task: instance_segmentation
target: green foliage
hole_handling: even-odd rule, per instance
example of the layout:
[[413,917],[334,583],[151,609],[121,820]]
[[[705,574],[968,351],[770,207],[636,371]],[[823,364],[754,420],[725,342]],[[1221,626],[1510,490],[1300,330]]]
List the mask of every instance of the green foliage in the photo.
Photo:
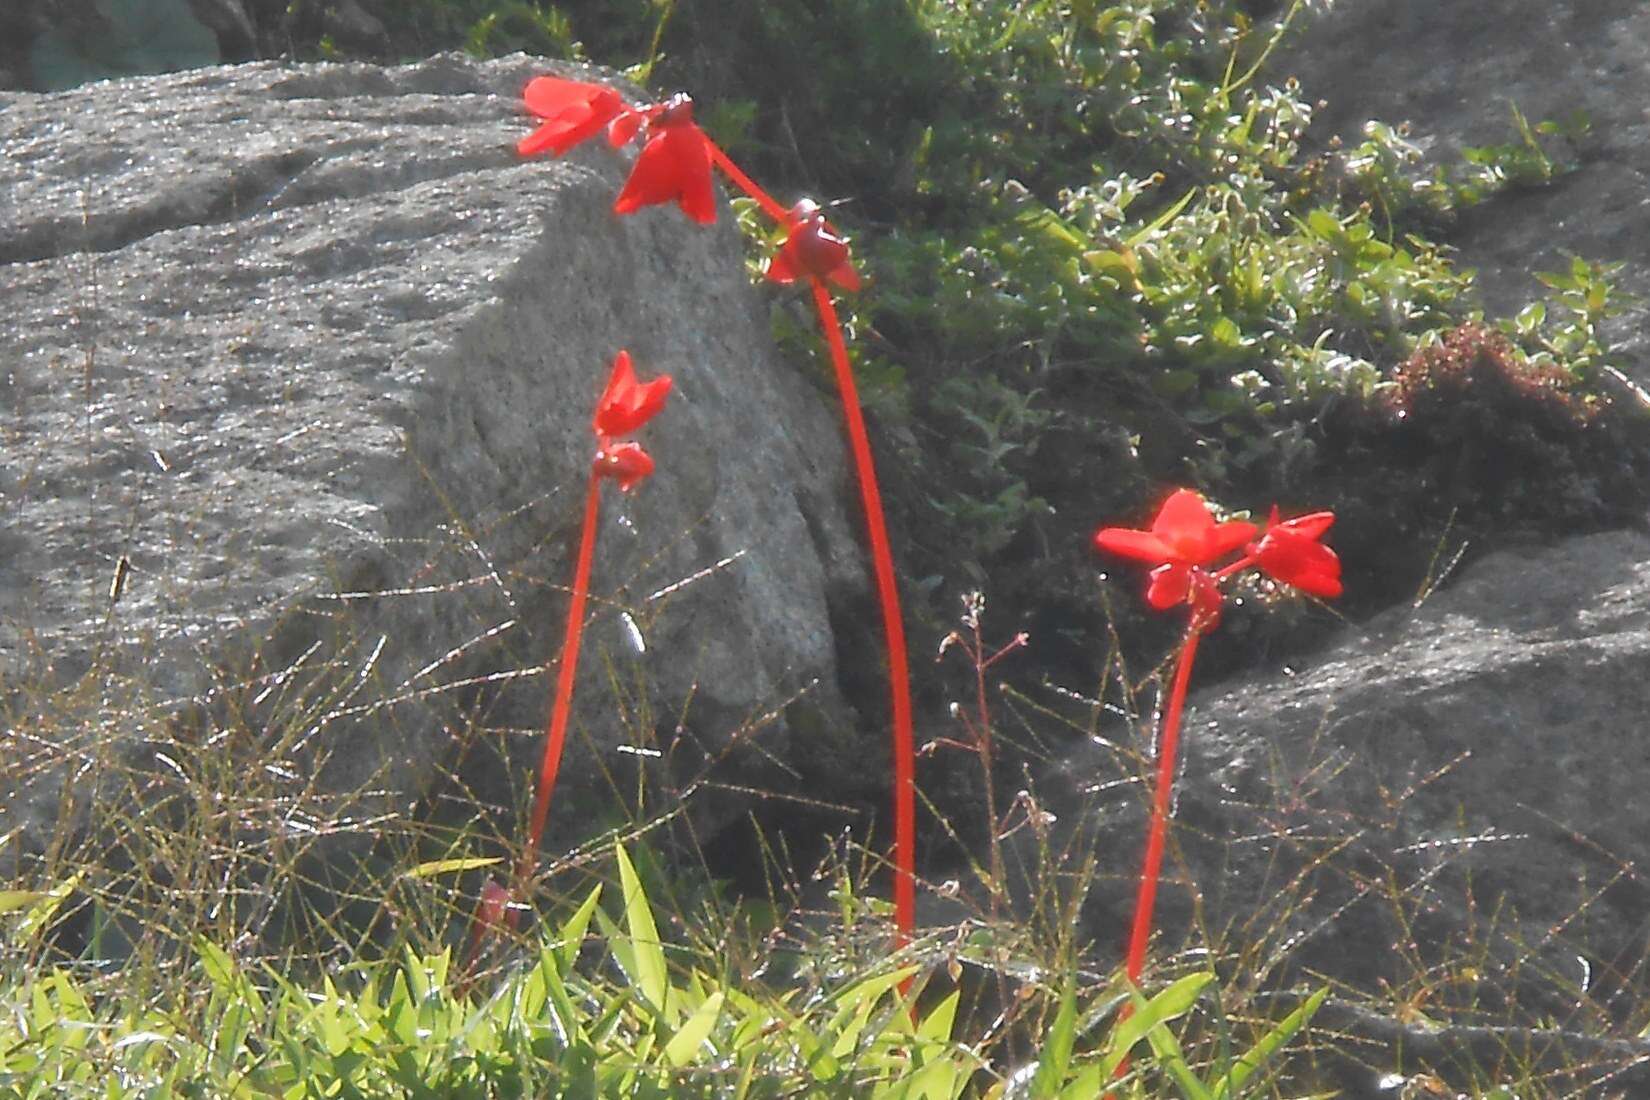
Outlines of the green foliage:
[[[358,963],[302,981],[279,968],[239,959],[206,939],[196,939],[176,988],[145,999],[141,983],[96,991],[70,969],[14,970],[0,989],[0,1085],[8,1095],[97,1095],[107,1100],[154,1095],[330,1097],[694,1096],[923,1098],[945,1100],[963,1096],[1093,1097],[1135,1049],[1141,1059],[1117,1095],[1141,1098],[1147,1079],[1172,1080],[1182,1096],[1220,1100],[1250,1095],[1259,1070],[1301,1031],[1324,997],[1315,993],[1235,1060],[1217,1058],[1195,1070],[1172,1024],[1184,1027],[1214,975],[1194,972],[1148,998],[1131,991],[1132,1014],[1086,1039],[1122,1000],[1106,989],[1079,999],[1075,970],[1062,977],[1056,1014],[1035,1066],[1004,1077],[987,1057],[991,1047],[958,1037],[961,989],[900,991],[921,972],[916,965],[820,959],[828,979],[781,990],[727,973],[721,961],[662,942],[652,902],[623,847],[616,848],[618,916],[608,915],[601,886],[500,972],[476,981],[460,980],[445,949]],[[607,959],[583,958],[593,918]]]
[[466,34],[466,50],[476,57],[490,57],[518,51],[532,52],[556,57],[577,58],[582,56],[582,45],[573,39],[571,21],[558,9],[513,0],[484,13],[470,25]]
[[1517,141],[1463,149],[1464,168],[1453,185],[1460,200],[1465,204],[1478,202],[1502,190],[1543,186],[1576,167],[1575,161],[1554,159],[1537,135],[1564,140],[1572,150],[1591,128],[1585,114],[1578,112],[1563,122],[1545,120],[1533,129],[1514,103],[1510,108]]
[[1604,321],[1622,312],[1625,307],[1613,290],[1610,279],[1623,265],[1616,263],[1594,263],[1573,256],[1567,271],[1536,273],[1536,279],[1553,292],[1548,302],[1534,302],[1501,327],[1516,340],[1534,364],[1566,371],[1573,382],[1583,386],[1597,385],[1601,373],[1610,369],[1610,352],[1600,327]]
[[[1374,203],[1387,226],[1407,222],[1431,228],[1447,225],[1461,209],[1485,202],[1504,191],[1544,186],[1577,167],[1576,150],[1590,128],[1585,115],[1578,113],[1561,122],[1546,120],[1532,128],[1515,104],[1510,107],[1516,141],[1463,148],[1459,165],[1436,167],[1428,174],[1421,171],[1422,151],[1408,140],[1408,125],[1395,127],[1373,119],[1364,126],[1365,142],[1333,158],[1336,175],[1351,197]],[[1557,155],[1549,147],[1565,150]]]

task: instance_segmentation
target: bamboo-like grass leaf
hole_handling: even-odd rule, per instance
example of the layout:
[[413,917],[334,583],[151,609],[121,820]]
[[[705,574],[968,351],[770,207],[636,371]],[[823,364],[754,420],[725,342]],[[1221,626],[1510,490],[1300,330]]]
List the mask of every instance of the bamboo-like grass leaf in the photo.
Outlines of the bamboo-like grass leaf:
[[1237,1060],[1236,1064],[1216,1083],[1213,1092],[1214,1100],[1230,1100],[1240,1094],[1239,1090],[1264,1063],[1269,1058],[1290,1041],[1312,1018],[1327,997],[1328,987],[1323,987],[1317,991],[1273,1028]]

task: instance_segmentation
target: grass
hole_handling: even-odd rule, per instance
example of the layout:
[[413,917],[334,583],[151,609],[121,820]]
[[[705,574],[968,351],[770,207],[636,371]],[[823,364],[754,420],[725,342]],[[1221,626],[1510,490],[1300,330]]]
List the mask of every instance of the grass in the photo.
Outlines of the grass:
[[[768,886],[737,895],[715,872],[680,811],[634,819],[552,859],[536,893],[518,899],[521,929],[491,938],[470,981],[459,980],[456,960],[482,878],[509,866],[496,837],[403,811],[372,812],[372,790],[327,795],[291,765],[292,732],[368,695],[352,690],[356,661],[253,679],[226,678],[221,698],[184,719],[105,667],[7,717],[14,743],[37,746],[27,771],[69,777],[58,828],[0,894],[0,1096],[1093,1096],[1137,1038],[1118,1097],[1307,1097],[1401,1077],[1418,1097],[1435,1081],[1470,1097],[1609,1095],[1608,1075],[1632,1072],[1646,1013],[1608,1005],[1552,974],[1552,993],[1579,1006],[1567,1019],[1518,1002],[1511,974],[1499,1004],[1482,998],[1512,925],[1471,944],[1418,944],[1400,982],[1362,989],[1299,965],[1300,920],[1330,883],[1350,884],[1407,927],[1422,928],[1433,884],[1369,862],[1376,825],[1345,820],[1305,789],[1299,805],[1253,806],[1255,822],[1286,820],[1315,839],[1301,869],[1252,886],[1271,901],[1234,924],[1214,925],[1198,909],[1159,934],[1145,988],[1122,1029],[1117,1012],[1132,997],[1107,946],[1078,939],[1079,915],[1101,895],[1130,893],[1133,882],[1100,874],[1105,839],[1046,818],[1035,783],[1009,804],[991,834],[1003,851],[960,864],[960,881],[922,883],[934,906],[906,949],[895,944],[881,855],[845,835],[799,865],[796,835],[757,834],[748,852]],[[1092,731],[1106,710],[1141,711],[1127,676],[1115,676],[1102,698],[1001,692],[976,665],[991,660],[978,603],[969,606],[963,636],[979,651],[960,677],[974,741],[1022,758]],[[1182,842],[1209,843],[1190,825],[1170,832],[1168,890],[1183,893]],[[141,723],[150,734],[144,759],[119,750],[114,732]],[[7,780],[17,790],[25,757],[9,753]],[[1330,789],[1334,764],[1327,760],[1307,786]],[[1150,763],[1119,746],[1126,768],[1143,776]],[[252,725],[247,701],[266,692],[269,709]],[[81,726],[84,709],[98,700],[107,722]]]

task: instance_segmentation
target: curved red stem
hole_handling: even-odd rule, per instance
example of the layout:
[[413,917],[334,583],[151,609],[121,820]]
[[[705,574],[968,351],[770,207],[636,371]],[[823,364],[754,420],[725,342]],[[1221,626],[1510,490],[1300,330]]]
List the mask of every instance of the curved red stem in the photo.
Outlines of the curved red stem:
[[[1183,705],[1198,645],[1205,628],[1195,617],[1184,642],[1159,733],[1156,788],[1131,934],[1125,960],[1125,974],[1133,985],[1138,986],[1151,933],[1153,912],[1161,866],[1167,821],[1176,770],[1176,760]],[[1133,1004],[1126,1001],[1118,1013],[1118,1024],[1132,1016]],[[1117,1067],[1114,1078],[1119,1078],[1128,1072],[1129,1063],[1126,1057]],[[1114,1093],[1107,1092],[1102,1100],[1114,1100]]]
[[521,857],[518,880],[524,883],[536,866],[538,845],[546,822],[563,750],[584,623],[584,612],[592,563],[599,509],[601,477],[592,473],[586,499],[581,537],[566,624],[564,641],[546,734],[546,743],[540,767],[527,841]]
[[707,137],[706,144],[712,160],[745,194],[755,200],[768,215],[780,224],[786,224],[788,211],[738,167],[716,143]]
[[892,716],[895,775],[895,873],[894,894],[896,927],[900,944],[908,943],[914,926],[915,769],[907,649],[881,499],[863,416],[838,317],[828,290],[818,278],[811,278],[811,287],[838,384],[864,510],[886,641]]
[[1175,776],[1176,759],[1182,712],[1189,679],[1202,631],[1194,625],[1189,631],[1183,646],[1159,736],[1156,786],[1153,808],[1130,940],[1126,957],[1125,972],[1130,981],[1138,984],[1151,931],[1153,912],[1163,853],[1165,831]]

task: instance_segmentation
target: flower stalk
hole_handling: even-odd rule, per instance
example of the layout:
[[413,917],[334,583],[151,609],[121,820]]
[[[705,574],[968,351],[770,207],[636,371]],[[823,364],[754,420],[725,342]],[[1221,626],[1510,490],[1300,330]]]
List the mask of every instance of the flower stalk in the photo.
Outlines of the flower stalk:
[[526,883],[536,868],[539,844],[546,824],[563,752],[585,619],[585,611],[599,515],[602,474],[593,468],[590,476],[560,660],[546,730],[546,741],[537,776],[533,809],[517,875],[518,882]]
[[883,623],[888,665],[895,772],[894,810],[895,824],[894,871],[895,927],[901,944],[908,943],[914,926],[915,770],[907,647],[879,487],[858,394],[841,331],[841,324],[828,289],[817,275],[810,275],[811,290],[835,372],[861,496]]
[[764,212],[777,222],[783,224],[786,219],[786,209],[743,171],[715,142],[707,137],[706,144],[712,163],[726,175],[738,188],[755,201]]

